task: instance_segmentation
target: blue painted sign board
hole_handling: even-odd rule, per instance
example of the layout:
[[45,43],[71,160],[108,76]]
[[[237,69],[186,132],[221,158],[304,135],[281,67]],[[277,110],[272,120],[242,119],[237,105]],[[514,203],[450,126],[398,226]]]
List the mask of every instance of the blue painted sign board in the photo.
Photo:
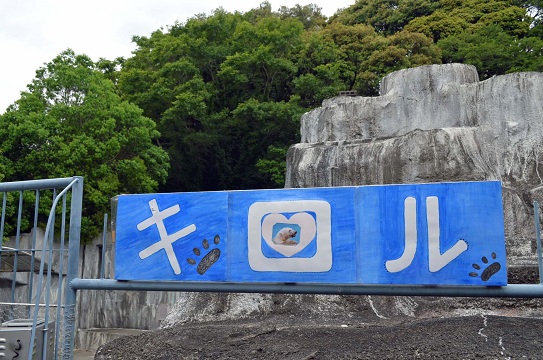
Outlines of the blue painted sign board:
[[115,278],[119,280],[156,280],[254,282],[288,282],[350,284],[408,284],[505,286],[507,281],[501,186],[499,181],[295,189],[128,195],[118,196],[115,224],[116,257]]

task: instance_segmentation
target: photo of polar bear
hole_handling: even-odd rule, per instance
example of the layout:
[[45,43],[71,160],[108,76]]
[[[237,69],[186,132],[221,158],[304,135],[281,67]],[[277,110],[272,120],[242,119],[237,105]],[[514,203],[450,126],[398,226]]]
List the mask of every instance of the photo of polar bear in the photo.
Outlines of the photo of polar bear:
[[291,246],[294,245],[298,245],[298,242],[292,239],[297,236],[297,231],[296,231],[289,227],[285,227],[280,230],[279,230],[275,236],[272,240],[274,244],[279,245],[287,245]]

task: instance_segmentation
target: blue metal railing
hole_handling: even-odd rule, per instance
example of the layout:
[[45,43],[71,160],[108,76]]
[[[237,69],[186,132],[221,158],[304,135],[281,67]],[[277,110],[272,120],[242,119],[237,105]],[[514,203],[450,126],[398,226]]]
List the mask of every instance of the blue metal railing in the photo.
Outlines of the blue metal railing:
[[[13,321],[13,309],[16,305],[29,307],[25,313],[32,325],[28,350],[28,359],[32,359],[34,351],[44,359],[49,357],[71,359],[73,355],[75,328],[75,290],[68,286],[62,287],[65,262],[65,233],[68,228],[68,256],[65,280],[66,284],[77,277],[79,254],[83,185],[83,177],[66,178],[0,183],[0,193],[3,197],[2,204],[2,215],[0,221],[0,240],[5,235],[8,206],[7,201],[9,193],[18,193],[17,217],[15,227],[15,249],[0,248],[0,267],[2,258],[10,259],[13,268],[12,273],[11,296],[9,319]],[[34,227],[29,249],[22,249],[20,245],[23,217],[25,211],[24,196],[25,192],[34,192],[34,200],[33,221],[27,221]],[[38,216],[42,192],[51,190],[53,196],[52,205],[48,215],[42,249],[36,249],[36,236],[38,225]],[[18,272],[29,272],[27,303],[16,303],[15,297]],[[57,303],[52,305],[53,251],[59,251]],[[61,199],[61,217],[58,235],[60,242],[60,249],[54,249],[53,242],[55,235],[55,215]],[[49,324],[53,316],[50,309],[56,307],[56,319],[55,334],[50,334]],[[44,345],[41,349],[35,349],[29,344],[35,344],[36,336],[43,336],[40,342]],[[69,208],[70,222],[66,224],[68,207],[66,202],[68,193],[71,193],[71,203]],[[47,354],[51,336],[54,336],[54,354]],[[44,323],[42,334],[36,333],[37,325]],[[34,276],[38,277],[37,286],[34,285]],[[22,255],[26,259],[23,269]],[[58,349],[62,340],[62,352]],[[61,311],[65,313],[61,320]],[[39,269],[35,268],[39,262]],[[37,257],[40,253],[42,258]]]
[[223,282],[194,282],[142,281],[119,281],[107,279],[76,279],[71,282],[71,286],[78,290],[121,290],[154,291],[208,292],[255,293],[317,294],[340,295],[379,295],[412,296],[468,297],[500,297],[523,298],[543,298],[543,286],[539,284],[510,284],[504,287],[460,286],[395,285],[334,284],[276,283],[245,283]]
[[[265,293],[316,294],[343,295],[379,295],[412,296],[470,297],[501,297],[524,298],[543,298],[543,263],[540,231],[539,204],[535,200],[534,205],[534,217],[539,269],[539,284],[509,284],[503,287],[429,285],[395,285],[351,284],[337,284],[279,283],[246,283],[224,282],[185,282],[163,281],[119,281],[108,279],[82,279],[75,279],[70,283],[75,290],[121,290],[154,291],[205,292]],[[103,250],[106,247],[104,236]]]

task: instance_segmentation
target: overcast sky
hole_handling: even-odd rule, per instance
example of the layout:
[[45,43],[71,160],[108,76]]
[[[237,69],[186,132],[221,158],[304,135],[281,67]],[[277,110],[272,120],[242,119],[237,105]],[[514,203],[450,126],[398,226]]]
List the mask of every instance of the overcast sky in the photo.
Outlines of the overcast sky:
[[[101,58],[113,59],[120,56],[129,57],[135,45],[131,42],[132,35],[149,36],[154,30],[174,24],[176,20],[182,22],[198,13],[210,14],[212,10],[221,6],[228,12],[240,11],[245,12],[260,5],[261,0],[232,0],[228,1],[208,0],[94,0],[90,1],[72,0],[0,0],[0,114],[4,113],[5,109],[16,100],[35,76],[35,71],[64,50],[71,47],[77,54],[86,54],[96,61]],[[333,1],[319,0],[308,1],[286,0],[271,0],[272,8],[275,12],[282,5],[291,7],[299,3],[303,5],[311,3],[317,4],[326,16],[331,16],[340,8],[344,8],[353,4],[356,0],[337,0]]]

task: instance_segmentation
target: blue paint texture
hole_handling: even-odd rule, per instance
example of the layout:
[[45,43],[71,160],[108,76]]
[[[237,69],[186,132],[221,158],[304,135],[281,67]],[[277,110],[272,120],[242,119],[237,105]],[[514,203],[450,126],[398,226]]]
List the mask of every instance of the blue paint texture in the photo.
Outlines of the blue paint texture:
[[[360,245],[358,256],[360,263],[358,280],[362,283],[381,284],[430,284],[503,286],[507,284],[505,242],[501,190],[500,182],[467,182],[414,185],[378,186],[359,187],[357,195],[358,210],[360,214],[358,224],[360,231]],[[429,256],[427,210],[426,197],[437,197],[439,201],[440,253],[444,253],[460,240],[467,242],[467,250],[459,255],[440,270],[435,272],[429,271]],[[417,248],[412,264],[402,271],[393,274],[385,268],[386,261],[400,258],[405,247],[404,201],[406,197],[414,197],[416,201],[417,219]],[[481,278],[484,269],[495,262],[499,263],[501,269],[484,282]],[[476,264],[482,269],[476,270],[472,264]]]
[[[229,220],[230,230],[228,277],[230,281],[242,281],[332,283],[340,281],[344,283],[356,283],[355,244],[352,231],[355,227],[354,206],[354,187],[346,188],[329,188],[270,190],[235,192],[230,193],[230,216]],[[304,217],[310,222],[316,223],[315,235],[302,251],[289,256],[272,250],[258,228],[263,228],[261,220],[270,214],[279,214],[284,216],[281,221]],[[261,205],[261,211],[257,211],[251,225],[257,228],[258,235],[251,238],[249,234],[249,208],[255,204]],[[252,265],[248,259],[250,243],[255,243],[255,255],[261,258],[261,268],[255,269],[257,265]],[[319,207],[324,204],[329,206],[329,215],[326,210]],[[308,230],[298,224],[301,233]],[[330,246],[333,250],[327,254],[326,246]],[[277,209],[271,208],[278,203]],[[292,271],[283,271],[284,267]],[[281,250],[280,245],[275,248]]]
[[[121,280],[187,280],[210,281],[225,281],[226,250],[228,199],[228,192],[202,192],[197,193],[148,194],[138,195],[123,195],[118,197],[116,228],[116,253],[115,278]],[[161,238],[157,225],[152,225],[142,231],[138,230],[137,225],[152,216],[149,202],[155,198],[159,212],[177,205],[180,211],[164,219],[164,228],[169,236],[193,224],[197,227],[193,232],[180,238],[171,244],[181,271],[179,275],[175,273],[164,249],[158,251],[144,259],[140,258],[139,252],[159,242]],[[218,260],[201,276],[197,271],[198,265],[207,253],[214,249],[218,249],[220,253]],[[219,235],[219,242],[215,245],[214,238]],[[207,240],[208,250],[203,246],[204,240]],[[193,259],[195,264],[188,263],[188,259]],[[200,253],[195,255],[194,248]]]
[[406,284],[503,286],[507,284],[505,242],[500,181],[297,189],[129,195],[119,195],[116,218],[116,255],[115,278],[119,280],[157,280],[249,282]]

